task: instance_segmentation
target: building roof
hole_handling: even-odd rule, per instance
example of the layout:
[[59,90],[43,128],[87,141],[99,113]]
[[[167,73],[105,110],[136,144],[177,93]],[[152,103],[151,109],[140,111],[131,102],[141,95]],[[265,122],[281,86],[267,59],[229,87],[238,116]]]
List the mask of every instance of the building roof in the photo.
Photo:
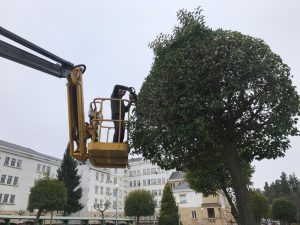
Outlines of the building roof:
[[29,148],[28,148],[18,145],[4,141],[0,140],[0,146],[2,146],[8,148],[12,150],[17,150],[21,152],[38,156],[53,160],[59,161],[63,161],[62,160],[45,154],[40,153]]
[[171,176],[170,176],[169,180],[183,180],[184,178],[184,172],[172,172]]
[[173,189],[176,190],[180,190],[187,189],[191,189],[188,183],[187,182],[183,182],[185,183],[180,184]]

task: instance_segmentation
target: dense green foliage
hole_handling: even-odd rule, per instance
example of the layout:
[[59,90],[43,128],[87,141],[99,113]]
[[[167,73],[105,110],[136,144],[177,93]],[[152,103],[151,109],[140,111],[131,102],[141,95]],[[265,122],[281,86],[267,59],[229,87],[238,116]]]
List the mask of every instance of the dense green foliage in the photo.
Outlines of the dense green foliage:
[[67,192],[63,182],[53,179],[51,179],[48,177],[45,178],[37,181],[35,185],[30,189],[30,192],[28,202],[28,207],[27,207],[30,212],[32,212],[36,209],[38,210],[37,215],[35,222],[36,225],[38,221],[40,216],[44,213],[51,212],[63,209],[63,207],[66,201],[67,197]]
[[268,218],[269,214],[269,207],[268,200],[264,195],[260,193],[255,191],[251,191],[251,195],[252,205],[256,222],[257,225],[260,225],[261,223],[261,219],[264,218]]
[[80,186],[80,176],[78,175],[77,162],[70,156],[69,151],[69,145],[68,145],[65,152],[62,163],[60,167],[57,171],[57,179],[63,182],[65,186],[67,189],[67,200],[63,208],[64,214],[64,215],[68,215],[72,213],[76,212],[82,209],[83,207],[81,203],[79,202],[82,196],[82,190]]
[[135,153],[140,154],[165,169],[176,168],[180,170],[191,167],[196,163],[200,164],[204,158],[208,165],[216,161],[221,161],[230,175],[239,213],[241,225],[254,225],[254,219],[247,184],[247,176],[242,164],[250,163],[255,159],[269,159],[284,156],[285,152],[289,147],[289,136],[297,135],[296,117],[299,113],[299,97],[291,80],[290,69],[262,40],[233,31],[213,30],[206,26],[200,9],[193,12],[182,10],[178,12],[179,26],[175,27],[172,35],[161,35],[149,46],[154,50],[155,57],[150,73],[143,84],[139,94],[139,101],[136,107],[136,119],[133,123],[132,132],[132,141]]
[[264,195],[267,197],[270,204],[275,200],[279,198],[285,198],[291,201],[296,207],[297,211],[297,216],[296,216],[298,223],[300,220],[300,182],[298,178],[294,174],[287,176],[283,171],[279,179],[278,179],[271,183],[270,186],[266,181],[264,188]]
[[284,198],[281,198],[274,201],[272,205],[272,217],[275,219],[277,219],[282,221],[286,223],[287,222],[289,223],[295,221],[296,213],[296,208],[294,204],[290,201]]
[[179,216],[178,212],[178,208],[176,205],[176,203],[173,193],[169,184],[166,184],[164,188],[161,203],[160,212],[158,220],[158,225],[173,225],[178,224],[178,220]]
[[137,190],[129,193],[125,201],[125,205],[124,209],[126,217],[127,216],[136,216],[138,221],[140,216],[149,216],[154,214],[155,210],[155,203],[153,195],[149,192],[145,190],[141,189],[143,190]]
[[80,186],[80,176],[78,175],[77,162],[70,156],[69,151],[69,145],[68,145],[64,154],[63,160],[61,165],[59,169],[57,171],[57,179],[63,182],[65,186],[67,189],[67,200],[63,208],[64,214],[65,216],[78,211],[82,209],[83,205],[79,202],[82,196],[82,190]]

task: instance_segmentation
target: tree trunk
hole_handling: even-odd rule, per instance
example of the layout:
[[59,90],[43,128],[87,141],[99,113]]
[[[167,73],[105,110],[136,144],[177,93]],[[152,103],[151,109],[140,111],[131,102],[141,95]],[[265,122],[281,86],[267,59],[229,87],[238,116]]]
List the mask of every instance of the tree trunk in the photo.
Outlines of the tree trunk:
[[222,189],[222,190],[224,193],[227,199],[228,203],[229,203],[231,208],[231,212],[238,225],[240,225],[239,219],[238,216],[238,212],[231,198],[231,197],[225,187],[223,188]]
[[247,188],[247,181],[243,166],[242,167],[241,161],[237,154],[236,149],[234,144],[229,142],[225,144],[224,152],[224,156],[226,160],[228,168],[232,181],[232,187],[235,193],[237,206],[238,214],[240,225],[251,225],[255,224],[254,214],[251,205],[250,196],[249,192]]
[[101,211],[102,217],[102,225],[105,225],[104,216],[104,211]]
[[34,225],[38,225],[39,219],[43,211],[42,209],[39,209],[36,217],[34,223]]

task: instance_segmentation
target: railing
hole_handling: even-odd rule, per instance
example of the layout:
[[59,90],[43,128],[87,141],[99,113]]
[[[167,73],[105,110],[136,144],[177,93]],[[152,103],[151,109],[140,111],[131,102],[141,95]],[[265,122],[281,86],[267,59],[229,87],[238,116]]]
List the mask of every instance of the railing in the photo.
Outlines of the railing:
[[[54,221],[63,221],[61,222],[65,225],[68,225],[70,220],[75,221],[73,220],[77,220],[79,223],[77,224],[82,224],[86,225],[90,224],[90,221],[102,221],[102,218],[98,217],[73,217],[57,216],[53,216],[51,219],[51,216],[41,216],[39,219],[39,225],[43,225],[45,221],[51,220]],[[28,216],[10,215],[0,215],[0,219],[4,220],[5,224],[6,225],[10,225],[10,220],[14,219],[19,220],[27,220],[31,221],[35,220],[36,216]],[[118,222],[119,221],[123,224],[131,224],[133,223],[133,219],[123,218],[118,218]],[[105,221],[115,221],[115,218],[113,217],[105,217]]]
[[[108,119],[108,118],[107,114],[111,116],[111,112],[107,112],[110,110],[104,110],[104,104],[107,100],[110,106],[111,101],[118,101],[119,103],[119,112],[123,111],[122,110],[122,103],[125,102],[129,103],[130,101],[125,99],[107,98],[95,98],[90,104],[90,108],[89,113],[90,121],[94,130],[91,133],[90,131],[91,135],[92,142],[100,141],[105,142],[109,142],[110,132],[111,129],[114,129],[114,123],[118,123],[119,128],[125,127],[124,128],[126,132],[127,130],[127,142],[128,140],[128,132],[127,125],[131,119],[131,115],[129,111],[124,120],[122,120],[121,115],[121,113],[119,113],[119,118],[117,119]],[[119,129],[118,138],[118,139],[120,143],[121,131],[123,129]],[[106,130],[106,136],[105,134],[103,139],[103,134]]]

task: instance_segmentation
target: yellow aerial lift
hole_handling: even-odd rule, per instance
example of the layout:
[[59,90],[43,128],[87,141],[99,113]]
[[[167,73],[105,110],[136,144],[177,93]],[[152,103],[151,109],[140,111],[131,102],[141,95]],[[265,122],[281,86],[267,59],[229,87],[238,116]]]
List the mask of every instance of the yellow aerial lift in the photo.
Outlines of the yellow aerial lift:
[[[55,62],[54,63],[0,40],[0,56],[32,68],[60,78],[67,78],[68,111],[69,121],[69,129],[70,151],[71,156],[79,160],[84,161],[88,159],[95,167],[116,168],[123,168],[127,166],[128,160],[129,147],[127,142],[121,143],[115,143],[109,142],[109,131],[113,128],[112,124],[117,122],[121,126],[130,122],[130,112],[124,120],[120,118],[117,120],[106,119],[103,113],[105,102],[109,103],[113,100],[119,102],[120,110],[122,102],[129,100],[104,98],[96,98],[90,103],[89,118],[89,122],[85,122],[82,77],[86,69],[85,65],[75,65],[51,53],[5,29],[0,26],[0,34],[5,37]],[[136,99],[135,90],[131,87],[130,94]],[[106,130],[106,139],[102,137]],[[88,139],[92,140],[88,143]]]

